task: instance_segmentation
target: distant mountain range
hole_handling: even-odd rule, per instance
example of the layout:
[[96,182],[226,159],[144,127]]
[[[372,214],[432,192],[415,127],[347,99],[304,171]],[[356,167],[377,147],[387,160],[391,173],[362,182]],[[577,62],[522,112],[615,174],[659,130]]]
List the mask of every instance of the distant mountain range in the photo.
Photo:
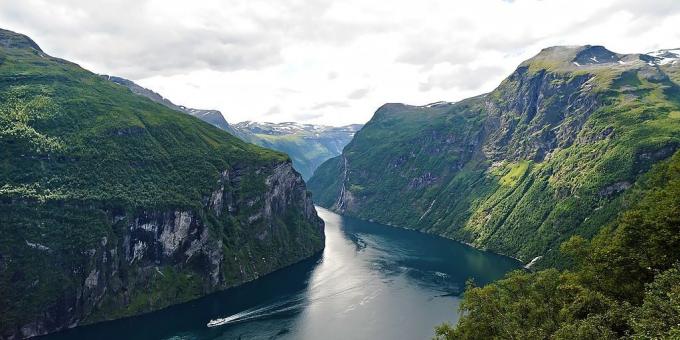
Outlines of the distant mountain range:
[[339,127],[321,125],[301,124],[292,122],[276,123],[263,123],[247,121],[231,125],[237,136],[252,143],[286,153],[291,157],[294,167],[306,180],[310,178],[318,166],[327,160],[340,154],[345,146],[350,142],[356,132],[361,129],[362,124],[356,124]]
[[105,75],[104,77],[115,83],[125,86],[136,94],[141,95],[170,108],[196,117],[230,133],[248,142],[286,153],[290,156],[294,167],[302,176],[306,180],[310,178],[318,166],[327,160],[340,154],[344,146],[348,144],[355,134],[363,125],[355,124],[337,127],[322,125],[303,124],[291,122],[276,123],[248,121],[230,125],[219,110],[195,109],[176,104],[154,91],[143,87],[125,78]]

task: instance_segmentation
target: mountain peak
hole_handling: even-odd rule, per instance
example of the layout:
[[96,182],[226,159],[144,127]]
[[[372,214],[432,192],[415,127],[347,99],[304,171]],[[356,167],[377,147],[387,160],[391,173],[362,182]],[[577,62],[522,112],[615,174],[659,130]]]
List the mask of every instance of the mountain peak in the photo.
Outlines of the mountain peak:
[[542,49],[537,55],[524,62],[523,65],[526,66],[533,64],[540,64],[549,68],[562,67],[566,67],[607,64],[619,62],[623,56],[613,52],[600,45],[573,45],[571,46],[554,46]]
[[31,39],[25,35],[4,29],[0,29],[0,46],[6,48],[30,48],[42,52],[39,46]]
[[575,57],[573,58],[572,63],[577,64],[583,65],[592,64],[600,64],[617,62],[620,60],[620,56],[615,53],[610,51],[602,46],[594,46],[586,45],[577,52]]

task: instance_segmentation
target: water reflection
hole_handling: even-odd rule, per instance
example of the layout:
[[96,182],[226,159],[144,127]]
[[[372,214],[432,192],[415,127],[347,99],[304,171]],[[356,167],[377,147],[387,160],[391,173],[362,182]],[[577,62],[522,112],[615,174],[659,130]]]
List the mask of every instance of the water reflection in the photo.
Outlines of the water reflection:
[[473,249],[452,241],[412,231],[385,226],[340,216],[318,207],[319,214],[326,223],[326,247],[323,254],[276,272],[254,282],[191,302],[142,316],[79,328],[51,336],[50,339],[338,339],[414,339],[431,338],[434,326],[444,321],[456,322],[457,318],[458,296],[466,280],[472,276],[479,284],[500,278],[506,271],[519,267],[514,260]]

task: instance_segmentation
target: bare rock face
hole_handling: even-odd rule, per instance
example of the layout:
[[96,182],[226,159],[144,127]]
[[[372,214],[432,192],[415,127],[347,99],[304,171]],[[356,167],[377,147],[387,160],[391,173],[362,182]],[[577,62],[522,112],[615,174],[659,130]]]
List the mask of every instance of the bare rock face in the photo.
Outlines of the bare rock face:
[[600,105],[595,96],[587,89],[589,80],[592,76],[587,74],[578,76],[552,73],[541,71],[531,75],[527,67],[519,67],[497,90],[498,96],[493,100],[489,100],[486,105],[489,115],[485,123],[487,133],[484,151],[488,159],[496,160],[501,159],[529,159],[541,162],[553,149],[569,147],[574,141],[586,120]]

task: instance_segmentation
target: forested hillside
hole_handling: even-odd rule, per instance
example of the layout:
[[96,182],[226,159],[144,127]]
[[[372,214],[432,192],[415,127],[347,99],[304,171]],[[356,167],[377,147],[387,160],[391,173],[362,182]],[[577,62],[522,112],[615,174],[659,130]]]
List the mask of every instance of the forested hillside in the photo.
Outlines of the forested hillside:
[[520,259],[540,266],[561,265],[559,245],[575,234],[590,239],[606,224],[614,220],[624,207],[623,197],[652,166],[669,158],[680,145],[680,88],[674,80],[678,68],[677,57],[640,54],[621,55],[597,46],[547,48],[522,64],[492,92],[456,103],[418,107],[399,104],[387,104],[381,107],[347,147],[342,155],[323,164],[309,182],[316,203],[350,215],[438,234]]
[[198,119],[157,104],[72,63],[46,54],[29,37],[0,29],[0,241],[0,338],[29,337],[79,325],[144,313],[195,298],[251,280],[317,253],[324,245],[323,226],[303,182],[286,155],[247,143]]
[[516,272],[504,279],[478,289],[471,283],[466,290],[461,308],[464,314],[457,326],[443,325],[437,329],[439,339],[610,339],[623,338],[646,339],[680,339],[680,213],[680,153],[676,153],[672,158],[657,165],[636,184],[624,198],[625,211],[613,223],[607,224],[590,242],[576,235],[562,245],[562,250],[573,262],[573,267],[565,271],[549,269],[534,273]]

